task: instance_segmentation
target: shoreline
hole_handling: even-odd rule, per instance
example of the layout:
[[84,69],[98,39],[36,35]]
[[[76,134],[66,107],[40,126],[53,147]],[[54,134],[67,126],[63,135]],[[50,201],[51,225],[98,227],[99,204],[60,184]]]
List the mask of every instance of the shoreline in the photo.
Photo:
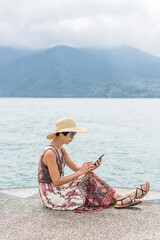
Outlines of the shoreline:
[[[13,199],[20,198],[18,199],[31,198],[39,198],[38,186],[36,187],[34,186],[32,187],[16,188],[0,189],[0,200]],[[154,191],[150,190],[147,195],[143,198],[143,201],[152,202],[156,202],[156,204],[160,204],[160,191]],[[116,188],[115,186],[114,190],[115,189],[121,193],[124,193],[133,189],[128,188]]]
[[[14,187],[10,187],[0,188],[0,191],[6,190],[19,189],[29,189],[38,188],[38,184],[37,186],[24,186]],[[133,188],[127,187],[115,187],[115,186],[112,188],[119,189],[133,190]],[[155,192],[160,192],[160,190],[155,189],[151,189],[150,191]]]

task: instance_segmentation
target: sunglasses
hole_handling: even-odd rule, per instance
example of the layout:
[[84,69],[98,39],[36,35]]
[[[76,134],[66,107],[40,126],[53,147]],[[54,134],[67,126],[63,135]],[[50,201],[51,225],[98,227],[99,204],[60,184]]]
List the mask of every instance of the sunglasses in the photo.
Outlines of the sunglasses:
[[72,132],[70,135],[71,139],[72,138],[76,135],[76,132]]

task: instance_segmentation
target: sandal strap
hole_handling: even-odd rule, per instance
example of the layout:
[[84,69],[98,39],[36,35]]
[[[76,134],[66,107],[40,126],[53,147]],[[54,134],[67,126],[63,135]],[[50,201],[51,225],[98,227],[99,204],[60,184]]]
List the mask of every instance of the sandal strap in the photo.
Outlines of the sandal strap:
[[123,198],[116,201],[116,202],[121,201],[121,206],[125,205],[123,204],[123,200],[127,199],[125,198],[130,198],[130,200],[129,204],[133,203],[134,198],[133,200],[130,196],[127,196]]
[[141,196],[147,191],[142,189],[143,184],[140,185],[140,186],[136,188],[136,191],[135,198],[139,198],[137,197],[138,195],[138,190],[141,190],[142,193]]

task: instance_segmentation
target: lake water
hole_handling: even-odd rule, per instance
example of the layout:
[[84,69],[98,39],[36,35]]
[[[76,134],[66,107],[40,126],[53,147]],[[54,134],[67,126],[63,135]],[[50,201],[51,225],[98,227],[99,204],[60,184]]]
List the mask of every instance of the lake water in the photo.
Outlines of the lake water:
[[[84,127],[88,129],[88,133],[80,133],[76,135],[74,140],[68,145],[64,146],[70,156],[76,163],[81,164],[86,161],[95,161],[103,153],[105,153],[101,167],[95,171],[97,174],[113,187],[135,187],[144,181],[149,179],[152,190],[160,190],[160,99],[80,99],[36,98],[0,98],[0,156],[1,160],[0,181],[0,188],[28,187],[37,186],[37,172],[40,153],[49,142],[44,137],[55,130],[55,123],[59,118],[66,117],[72,117],[80,127]],[[72,172],[66,168],[66,175]]]

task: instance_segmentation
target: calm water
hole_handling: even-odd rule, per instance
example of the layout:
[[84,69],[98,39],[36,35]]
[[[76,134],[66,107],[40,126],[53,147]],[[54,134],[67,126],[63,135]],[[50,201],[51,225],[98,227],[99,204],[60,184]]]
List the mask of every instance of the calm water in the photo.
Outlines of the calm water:
[[[36,99],[28,98],[10,99],[0,98],[0,156],[1,160],[0,181],[0,188],[24,187],[37,186],[37,172],[39,156],[44,147],[49,143],[45,136],[55,130],[55,123],[59,118],[71,116],[79,126],[87,128],[89,132],[77,134],[73,142],[69,145],[65,147],[71,158],[79,164],[81,164],[86,161],[94,161],[103,153],[105,153],[101,167],[95,172],[113,187],[134,187],[145,180],[149,180],[151,185],[151,190],[160,190],[160,99],[46,99]],[[70,173],[70,170],[66,168],[66,174]]]

